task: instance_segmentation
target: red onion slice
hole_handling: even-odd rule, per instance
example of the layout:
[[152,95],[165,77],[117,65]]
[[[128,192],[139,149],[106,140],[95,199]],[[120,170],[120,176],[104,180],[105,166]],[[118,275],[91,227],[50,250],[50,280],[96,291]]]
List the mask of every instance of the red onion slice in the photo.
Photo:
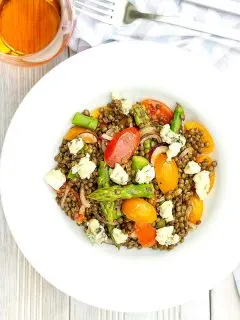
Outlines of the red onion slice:
[[186,149],[182,151],[182,154],[181,152],[179,156],[178,156],[180,161],[181,160],[193,149],[190,147],[189,147],[187,148]]
[[107,134],[103,134],[101,137],[106,140],[111,141],[113,137],[111,137],[111,136]]
[[70,190],[70,187],[67,183],[64,194],[60,203],[60,206],[63,210],[64,209],[64,205],[68,194]]
[[84,132],[86,133],[82,133],[78,136],[81,138],[82,138],[85,143],[93,144],[97,143],[97,139],[95,135],[94,134],[89,132]]
[[109,129],[106,131],[106,133],[107,135],[113,137],[115,135],[116,131],[117,130],[113,127]]
[[159,134],[159,129],[158,131],[156,127],[145,127],[141,129],[140,132],[140,136],[142,137],[146,135],[155,134]]
[[160,143],[161,143],[161,139],[159,135],[157,134],[149,134],[151,135],[147,135],[143,137],[142,138],[140,142],[140,144],[143,144],[146,140],[150,139],[154,139],[158,141]]
[[156,159],[159,154],[166,153],[168,149],[168,147],[166,146],[160,145],[156,145],[158,146],[154,147],[154,150],[153,148],[150,154],[150,161],[153,166],[154,164]]
[[84,188],[82,187],[81,186],[80,193],[80,199],[83,207],[88,208],[90,208],[90,202],[86,199],[85,194]]

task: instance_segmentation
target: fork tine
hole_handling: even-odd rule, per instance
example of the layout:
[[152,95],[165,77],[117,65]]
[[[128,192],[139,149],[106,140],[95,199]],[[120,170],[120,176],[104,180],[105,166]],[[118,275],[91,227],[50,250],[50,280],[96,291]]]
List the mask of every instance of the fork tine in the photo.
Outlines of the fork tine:
[[86,8],[91,9],[93,11],[102,15],[111,16],[113,12],[113,10],[107,9],[102,9],[98,7],[91,4],[92,3],[94,2],[90,1],[92,2],[84,2],[84,0],[77,0],[79,1],[75,4],[78,6],[84,8],[82,9]]
[[112,18],[109,16],[102,15],[94,13],[88,10],[82,9],[81,8],[76,6],[76,5],[75,3],[76,10],[94,19],[107,24],[112,25],[113,23]]
[[114,3],[112,2],[104,2],[100,0],[101,1],[97,0],[91,0],[92,3],[105,8],[112,10],[114,10]]

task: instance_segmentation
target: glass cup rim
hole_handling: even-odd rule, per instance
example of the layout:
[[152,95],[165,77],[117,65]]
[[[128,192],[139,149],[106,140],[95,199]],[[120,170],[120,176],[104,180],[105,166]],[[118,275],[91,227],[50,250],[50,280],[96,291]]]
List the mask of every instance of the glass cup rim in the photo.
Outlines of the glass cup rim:
[[[57,52],[49,58],[45,60],[39,61],[38,62],[30,61],[25,60],[25,59],[37,56],[42,54],[46,51],[51,48],[54,43],[60,36],[62,31],[62,27],[64,23],[63,6],[62,1],[64,0],[60,0],[61,10],[61,18],[58,30],[55,36],[47,46],[38,51],[33,53],[16,56],[14,55],[10,55],[0,52],[0,61],[1,61],[13,64],[29,66],[35,66],[43,64],[48,62],[54,58],[62,52],[67,45],[70,39],[75,27],[76,22],[75,20],[74,9],[71,3],[71,0],[65,0],[67,5],[68,5],[71,12],[71,29],[68,35]],[[23,61],[23,57],[25,58]]]

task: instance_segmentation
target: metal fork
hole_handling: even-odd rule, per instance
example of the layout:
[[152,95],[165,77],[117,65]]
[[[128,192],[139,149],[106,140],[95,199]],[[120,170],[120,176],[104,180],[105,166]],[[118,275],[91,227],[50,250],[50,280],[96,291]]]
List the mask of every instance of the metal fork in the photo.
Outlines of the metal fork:
[[73,0],[73,6],[74,4],[76,10],[94,19],[110,25],[115,25],[115,26],[123,24],[123,19],[127,3],[127,1],[125,0]]
[[180,17],[159,15],[153,14],[143,13],[138,11],[133,4],[124,0],[74,0],[74,4],[77,10],[92,18],[105,23],[116,26],[118,25],[129,24],[133,22],[137,19],[143,19],[155,21],[188,29],[194,31],[201,32],[201,33],[235,41],[240,42],[240,30],[213,25],[206,25],[202,23],[196,21],[190,20],[184,20]]

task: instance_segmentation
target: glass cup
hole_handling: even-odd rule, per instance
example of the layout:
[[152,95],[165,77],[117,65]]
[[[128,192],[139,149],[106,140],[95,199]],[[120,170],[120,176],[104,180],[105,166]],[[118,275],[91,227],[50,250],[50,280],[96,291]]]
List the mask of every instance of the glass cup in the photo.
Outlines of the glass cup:
[[67,45],[73,32],[75,26],[76,20],[75,16],[74,9],[71,3],[71,0],[60,0],[61,8],[61,20],[59,28],[57,33],[53,40],[43,49],[35,53],[23,55],[13,55],[7,54],[0,52],[0,59],[1,61],[21,66],[34,66],[43,64],[51,60],[55,57],[60,54]]

